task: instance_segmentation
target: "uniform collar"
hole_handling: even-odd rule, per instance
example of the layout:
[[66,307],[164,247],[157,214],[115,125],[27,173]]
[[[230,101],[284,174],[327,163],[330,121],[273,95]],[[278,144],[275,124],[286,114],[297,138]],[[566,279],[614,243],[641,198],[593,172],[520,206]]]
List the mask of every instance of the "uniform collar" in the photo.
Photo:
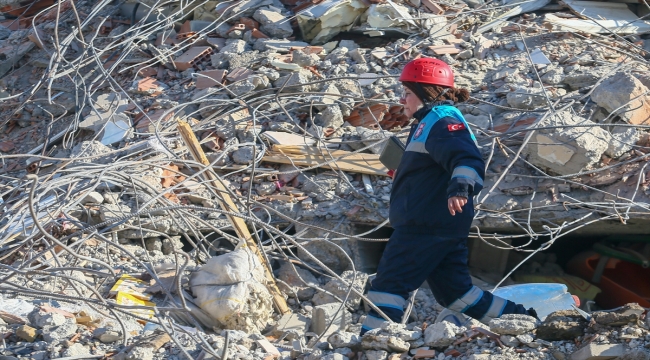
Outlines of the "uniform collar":
[[450,100],[445,100],[443,101],[439,101],[434,103],[428,104],[424,106],[414,113],[413,116],[417,121],[418,122],[422,120],[429,113],[433,107],[444,105],[454,105],[454,102]]

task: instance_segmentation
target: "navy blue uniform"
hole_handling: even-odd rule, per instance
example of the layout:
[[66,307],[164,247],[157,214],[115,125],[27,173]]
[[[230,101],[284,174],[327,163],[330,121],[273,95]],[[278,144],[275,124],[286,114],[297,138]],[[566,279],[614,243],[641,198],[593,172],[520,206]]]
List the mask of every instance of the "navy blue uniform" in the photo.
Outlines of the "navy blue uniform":
[[[482,189],[485,165],[474,136],[459,110],[449,105],[440,105],[420,110],[413,115],[419,122],[412,125],[405,152],[394,177],[390,206],[390,222],[394,229],[380,262],[376,278],[372,282],[367,297],[395,322],[401,321],[406,301],[410,292],[419,288],[426,279],[438,303],[450,309],[461,312],[485,323],[506,313],[527,313],[524,307],[481,290],[472,284],[467,263],[467,239],[474,214],[473,196]],[[448,197],[460,196],[468,199],[463,211],[452,216],[448,209]],[[362,333],[380,326],[384,320],[372,309],[363,324]]]

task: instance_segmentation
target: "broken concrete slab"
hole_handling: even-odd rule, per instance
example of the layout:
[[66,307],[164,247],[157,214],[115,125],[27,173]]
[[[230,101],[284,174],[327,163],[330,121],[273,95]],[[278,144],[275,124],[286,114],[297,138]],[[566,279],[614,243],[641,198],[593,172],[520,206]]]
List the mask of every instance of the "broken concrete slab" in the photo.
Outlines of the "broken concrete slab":
[[415,26],[415,25],[406,7],[392,2],[387,3],[372,4],[363,15],[367,17],[367,22],[370,27],[379,28],[387,28]]
[[[280,289],[291,296],[297,295],[298,299],[303,301],[311,299],[316,292],[316,287],[320,286],[317,278],[309,271],[296,266],[294,271],[294,266],[287,262],[286,262],[279,268],[277,276],[282,282],[278,285]],[[291,286],[291,289],[286,289],[287,285]]]
[[361,126],[357,126],[356,129],[357,133],[361,138],[365,146],[371,146],[369,149],[372,153],[377,154],[381,154],[386,143],[386,142],[381,140],[387,140],[392,135],[391,132],[383,130],[374,130],[366,128]]
[[627,304],[620,309],[611,312],[601,311],[594,312],[592,315],[593,318],[598,324],[608,326],[622,326],[631,322],[636,323],[640,319],[642,314],[645,312],[645,309],[636,303],[630,303],[632,304]]
[[[539,130],[533,135],[533,139],[524,151],[529,155],[529,161],[535,165],[549,170],[556,174],[566,175],[579,172],[600,161],[601,156],[608,148],[612,136],[606,131],[596,126],[593,122],[566,111],[548,116],[540,126],[561,126],[557,129]],[[588,125],[585,127],[570,127],[579,124]]]
[[350,29],[355,21],[365,10],[368,7],[360,1],[354,0],[325,0],[300,12],[297,16],[298,23],[300,27],[304,39],[310,42],[314,45],[319,45],[327,42],[342,31],[346,31]]
[[625,352],[625,346],[621,344],[599,344],[591,343],[575,352],[571,356],[571,360],[602,360],[613,359],[623,355]]
[[554,312],[547,316],[543,323],[537,328],[537,336],[541,339],[549,341],[572,340],[584,334],[584,330],[587,324],[586,320],[575,310],[563,310]]
[[334,349],[345,348],[357,348],[361,343],[361,338],[358,334],[342,331],[337,331],[328,337],[328,341]]
[[332,303],[316,306],[312,309],[311,330],[319,335],[322,334],[327,337],[337,331],[344,331],[351,322],[352,320],[351,315],[346,308],[340,303]]
[[400,353],[408,351],[410,347],[409,343],[397,337],[379,334],[377,334],[377,329],[365,333],[362,338],[361,347],[366,350],[383,350],[391,352],[398,352]]
[[567,73],[562,82],[564,84],[568,84],[573,90],[595,85],[604,75],[611,74],[611,68],[606,66],[597,66],[593,67],[589,66],[583,66],[575,65],[572,70]]
[[272,334],[276,336],[281,336],[286,333],[289,340],[302,337],[309,330],[311,322],[310,318],[304,315],[296,313],[287,313],[282,316],[277,322],[272,331]]
[[274,11],[259,9],[253,15],[254,19],[260,22],[261,26],[261,31],[273,37],[280,38],[286,38],[292,36],[293,30],[288,19],[280,13]]
[[442,322],[435,323],[427,327],[424,332],[424,345],[439,348],[447,347],[453,343],[456,339],[456,334],[460,333],[461,329],[455,325],[446,321],[440,321]]
[[526,109],[530,110],[542,107],[548,106],[548,101],[542,89],[532,88],[517,87],[514,91],[507,93],[506,97],[509,105],[515,108],[522,109]]
[[22,58],[37,45],[33,42],[29,41],[19,45],[7,46],[0,48],[0,78],[6,74],[13,68],[15,67]]
[[591,95],[592,100],[610,112],[618,116],[625,121],[637,125],[645,125],[650,124],[650,90],[640,81],[629,73],[619,72],[606,79],[596,87]]
[[608,148],[605,152],[605,154],[612,158],[616,159],[618,158],[630,150],[639,141],[641,133],[635,128],[631,128],[615,127],[613,131],[611,132],[612,138]]
[[525,334],[535,329],[538,324],[538,320],[531,316],[520,314],[506,314],[498,318],[490,320],[489,326],[491,331],[501,335],[520,335]]

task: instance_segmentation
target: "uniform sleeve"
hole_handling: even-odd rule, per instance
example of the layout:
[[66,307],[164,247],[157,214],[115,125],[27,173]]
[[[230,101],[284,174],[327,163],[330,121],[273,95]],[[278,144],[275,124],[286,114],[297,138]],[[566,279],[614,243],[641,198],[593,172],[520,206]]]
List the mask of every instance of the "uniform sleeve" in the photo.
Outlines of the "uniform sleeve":
[[447,190],[448,197],[458,196],[468,198],[479,192],[483,186],[485,164],[480,152],[470,134],[469,130],[463,126],[462,122],[452,117],[444,117],[435,123],[427,139],[425,146],[431,157],[451,175]]

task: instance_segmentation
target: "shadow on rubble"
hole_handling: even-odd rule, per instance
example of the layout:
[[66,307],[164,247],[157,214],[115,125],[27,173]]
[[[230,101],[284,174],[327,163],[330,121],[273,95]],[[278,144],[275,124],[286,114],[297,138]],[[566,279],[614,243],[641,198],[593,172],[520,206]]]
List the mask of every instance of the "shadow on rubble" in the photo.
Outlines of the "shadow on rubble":
[[387,45],[399,39],[403,38],[407,38],[406,34],[399,32],[392,32],[382,31],[383,35],[381,36],[375,36],[373,37],[365,35],[361,32],[349,31],[351,32],[342,32],[336,35],[331,41],[351,40],[363,48],[371,48],[382,47]]

